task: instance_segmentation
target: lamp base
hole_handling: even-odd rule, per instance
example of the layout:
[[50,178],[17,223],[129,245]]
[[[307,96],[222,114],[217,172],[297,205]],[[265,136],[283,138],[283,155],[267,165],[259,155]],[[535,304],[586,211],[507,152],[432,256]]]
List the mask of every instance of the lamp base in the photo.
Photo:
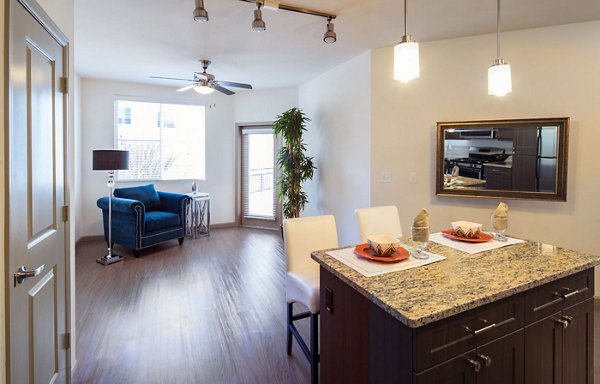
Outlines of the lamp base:
[[96,261],[99,263],[103,265],[108,265],[116,263],[121,261],[124,260],[124,257],[119,255],[112,254],[112,256],[107,255],[97,259]]

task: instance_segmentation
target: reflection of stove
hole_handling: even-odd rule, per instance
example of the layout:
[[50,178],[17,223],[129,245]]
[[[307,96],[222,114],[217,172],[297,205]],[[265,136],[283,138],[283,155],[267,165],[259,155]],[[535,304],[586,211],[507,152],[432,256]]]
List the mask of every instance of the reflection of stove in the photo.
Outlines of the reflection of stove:
[[462,158],[446,159],[445,162],[444,173],[451,174],[452,170],[456,165],[459,169],[459,176],[469,177],[479,179],[484,179],[484,169],[483,164],[485,163],[498,162],[506,159],[505,150],[501,148],[485,148],[471,147],[469,150],[469,157]]

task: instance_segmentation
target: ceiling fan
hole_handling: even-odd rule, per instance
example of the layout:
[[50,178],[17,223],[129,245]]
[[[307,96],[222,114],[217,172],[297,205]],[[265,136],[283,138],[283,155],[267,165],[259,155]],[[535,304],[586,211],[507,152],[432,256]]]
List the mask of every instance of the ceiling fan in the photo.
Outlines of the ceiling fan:
[[185,79],[165,77],[151,76],[151,78],[160,79],[185,81],[192,82],[190,85],[177,89],[178,92],[181,92],[193,89],[197,92],[204,95],[212,93],[216,90],[227,95],[232,95],[234,92],[224,87],[225,86],[248,89],[252,89],[252,86],[249,84],[225,81],[220,81],[216,80],[214,75],[206,72],[208,67],[212,62],[208,60],[203,59],[199,61],[203,68],[203,72],[194,72],[194,76],[193,79]]

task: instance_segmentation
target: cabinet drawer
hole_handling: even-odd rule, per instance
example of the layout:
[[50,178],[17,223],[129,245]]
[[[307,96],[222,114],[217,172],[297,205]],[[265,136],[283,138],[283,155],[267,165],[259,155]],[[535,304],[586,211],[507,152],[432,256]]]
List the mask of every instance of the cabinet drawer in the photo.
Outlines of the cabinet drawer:
[[533,289],[525,293],[525,318],[526,324],[529,324],[575,304],[593,296],[594,292],[594,274],[592,268]]
[[522,327],[524,323],[524,303],[523,294],[518,294],[508,298],[470,310],[466,312],[423,327],[416,330],[416,339],[414,345],[415,364],[414,369],[418,372],[476,347]]

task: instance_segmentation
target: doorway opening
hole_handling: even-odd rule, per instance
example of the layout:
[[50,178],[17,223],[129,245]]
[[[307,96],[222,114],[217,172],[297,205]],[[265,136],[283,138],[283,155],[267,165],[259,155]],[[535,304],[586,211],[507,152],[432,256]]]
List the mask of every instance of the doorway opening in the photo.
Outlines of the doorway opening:
[[280,225],[281,219],[281,209],[278,203],[277,183],[278,173],[275,161],[275,154],[279,146],[275,137],[272,126],[246,126],[241,128],[241,225],[246,226],[277,229]]

